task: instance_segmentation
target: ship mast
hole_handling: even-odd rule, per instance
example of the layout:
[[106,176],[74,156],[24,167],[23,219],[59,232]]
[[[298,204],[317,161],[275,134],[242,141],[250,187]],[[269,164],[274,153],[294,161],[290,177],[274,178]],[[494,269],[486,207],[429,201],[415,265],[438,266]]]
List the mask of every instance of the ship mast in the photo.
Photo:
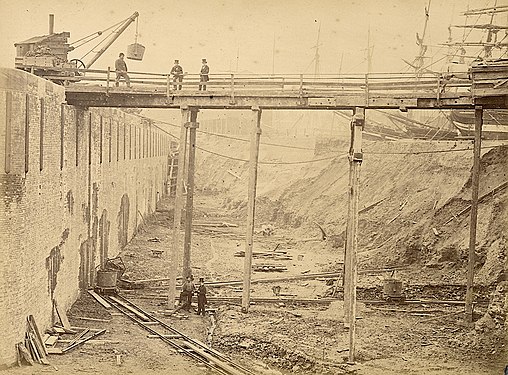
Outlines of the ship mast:
[[[485,54],[485,58],[489,58],[492,57],[492,46],[486,44],[484,47]],[[492,41],[493,29],[489,27],[487,37],[487,43],[491,43]],[[490,21],[491,26],[494,20],[494,13],[492,13],[491,12]],[[495,35],[495,39],[497,42],[497,31],[496,29]],[[497,0],[495,0],[494,4],[494,8],[497,4]]]
[[367,48],[367,73],[371,73],[372,71],[372,59],[374,46],[371,47],[370,40],[370,24],[368,29]]
[[[482,47],[483,54],[483,58],[488,59],[493,58],[493,49],[503,49],[508,47],[508,42],[498,41],[498,32],[501,30],[508,30],[508,26],[504,25],[496,25],[494,22],[494,17],[498,14],[508,12],[508,6],[497,6],[497,0],[494,1],[494,6],[487,8],[468,10],[462,13],[466,18],[465,25],[453,25],[454,28],[464,28],[464,37],[462,42],[453,42],[451,38],[451,28],[450,31],[450,36],[448,40],[444,45],[447,45],[451,49],[453,46],[460,47],[461,55],[461,62],[463,63],[464,58],[479,59],[480,52],[477,56],[466,55],[466,47]],[[466,42],[465,38],[474,30],[482,30],[487,32],[486,40],[482,41]],[[467,24],[467,17],[469,16],[478,16],[477,21],[473,24]],[[489,16],[488,23],[478,23],[478,22],[482,16]],[[466,29],[470,30],[466,37],[465,34]]]
[[418,33],[416,34],[417,44],[420,48],[419,47],[419,52],[414,61],[413,66],[415,68],[415,72],[418,78],[423,72],[424,60],[425,56],[428,46],[424,42],[427,28],[429,19],[431,0],[429,0],[427,7],[425,7],[425,19],[423,31],[421,37],[419,37]]
[[319,23],[317,38],[317,42],[315,48],[316,49],[315,52],[314,63],[315,61],[314,70],[314,74],[315,78],[317,78],[319,74],[319,61],[320,57],[319,53],[319,49],[320,43],[319,45],[320,35],[321,23]]

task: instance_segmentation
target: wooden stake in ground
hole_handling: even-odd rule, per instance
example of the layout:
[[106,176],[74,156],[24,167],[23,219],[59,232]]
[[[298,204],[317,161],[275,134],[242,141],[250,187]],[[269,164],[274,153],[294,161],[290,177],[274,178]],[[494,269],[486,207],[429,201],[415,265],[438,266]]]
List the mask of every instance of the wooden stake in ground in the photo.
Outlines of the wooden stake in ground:
[[259,148],[261,132],[261,109],[253,107],[252,112],[253,128],[251,137],[249,183],[248,193],[247,220],[247,227],[245,247],[244,276],[242,300],[242,312],[247,313],[250,305],[250,291],[252,267],[252,256],[253,246],[254,226],[255,204],[257,181],[257,173],[259,153]]
[[185,126],[189,128],[189,144],[188,165],[187,186],[186,207],[185,230],[183,266],[183,270],[182,277],[185,278],[191,274],[191,245],[192,229],[193,207],[194,178],[195,170],[196,135],[196,132],[199,125],[197,121],[197,117],[198,109],[193,107],[190,111],[190,121]]
[[[349,329],[350,321],[349,309],[348,307],[350,304],[350,286],[351,274],[350,276],[351,263],[350,254],[348,242],[350,238],[350,227],[349,218],[351,217],[352,203],[350,196],[348,198],[348,219],[346,225],[346,237],[344,247],[344,261],[343,270],[344,274],[343,278],[344,300],[344,326]],[[353,165],[350,161],[349,176],[349,181],[348,185],[351,189],[352,184],[353,172]],[[350,124],[351,126],[350,153],[352,153],[353,141],[354,129],[353,120]]]
[[181,128],[178,161],[177,178],[176,185],[174,211],[173,234],[173,241],[171,251],[167,252],[169,259],[169,270],[168,274],[169,278],[168,293],[168,308],[173,309],[174,307],[176,292],[176,282],[178,262],[181,214],[183,202],[183,184],[185,156],[184,148],[187,137],[187,129],[185,125],[188,121],[188,115],[189,113],[188,108],[181,107],[181,111],[182,123]]
[[483,121],[483,108],[480,106],[475,106],[475,130],[474,153],[472,177],[472,198],[470,220],[470,234],[468,258],[468,264],[465,312],[467,322],[473,322],[473,295],[474,273],[474,264],[476,236],[478,204],[479,186],[480,161],[481,153],[481,137]]
[[344,308],[348,310],[349,320],[349,362],[354,362],[355,358],[356,324],[356,295],[357,273],[357,254],[358,234],[359,198],[360,172],[361,164],[363,160],[362,147],[362,133],[365,121],[365,108],[356,108],[351,127],[351,146],[349,155],[351,170],[349,193],[348,227],[347,238],[347,248],[346,252],[349,257],[347,278],[349,278],[347,283],[349,291],[349,304]]

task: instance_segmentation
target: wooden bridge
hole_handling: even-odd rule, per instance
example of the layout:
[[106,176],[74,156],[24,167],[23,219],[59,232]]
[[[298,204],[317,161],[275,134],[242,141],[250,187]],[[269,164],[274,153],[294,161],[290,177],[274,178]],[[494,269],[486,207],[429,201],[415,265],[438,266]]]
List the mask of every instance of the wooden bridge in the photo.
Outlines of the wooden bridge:
[[132,87],[128,88],[123,81],[119,87],[115,87],[116,72],[109,70],[82,69],[75,76],[45,76],[47,78],[64,82],[68,104],[86,107],[123,107],[168,108],[195,107],[203,109],[249,109],[254,107],[264,109],[325,109],[338,110],[359,108],[380,109],[471,109],[479,105],[486,109],[497,109],[508,108],[508,60],[502,65],[473,67],[469,72],[448,74],[425,74],[417,77],[413,74],[381,73],[337,75],[330,74],[317,76],[298,74],[257,75],[253,74],[211,74],[205,91],[199,91],[199,74],[185,74],[180,91],[169,74],[136,72],[129,72]]

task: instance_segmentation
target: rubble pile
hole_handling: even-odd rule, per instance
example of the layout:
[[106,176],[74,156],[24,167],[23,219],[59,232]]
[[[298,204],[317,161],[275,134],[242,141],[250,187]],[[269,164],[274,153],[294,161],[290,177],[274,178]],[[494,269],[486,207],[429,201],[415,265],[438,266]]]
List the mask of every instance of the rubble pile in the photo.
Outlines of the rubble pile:
[[492,331],[494,330],[499,332],[507,329],[506,321],[508,313],[508,281],[502,281],[497,286],[493,294],[486,312],[476,323],[475,328],[478,332]]
[[308,372],[314,370],[317,363],[315,359],[309,357],[303,353],[295,350],[295,351],[283,347],[273,342],[264,340],[260,340],[240,334],[222,335],[214,344],[221,349],[230,353],[239,354],[245,354],[245,351],[248,351],[250,356],[257,358],[283,369],[290,370],[296,372],[300,370]]

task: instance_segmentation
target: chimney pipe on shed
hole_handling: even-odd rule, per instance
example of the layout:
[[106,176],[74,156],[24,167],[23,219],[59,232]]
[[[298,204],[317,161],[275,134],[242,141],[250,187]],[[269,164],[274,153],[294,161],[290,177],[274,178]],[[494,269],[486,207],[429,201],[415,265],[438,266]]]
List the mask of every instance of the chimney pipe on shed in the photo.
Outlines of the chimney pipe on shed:
[[52,35],[54,32],[54,14],[49,14],[49,35]]

